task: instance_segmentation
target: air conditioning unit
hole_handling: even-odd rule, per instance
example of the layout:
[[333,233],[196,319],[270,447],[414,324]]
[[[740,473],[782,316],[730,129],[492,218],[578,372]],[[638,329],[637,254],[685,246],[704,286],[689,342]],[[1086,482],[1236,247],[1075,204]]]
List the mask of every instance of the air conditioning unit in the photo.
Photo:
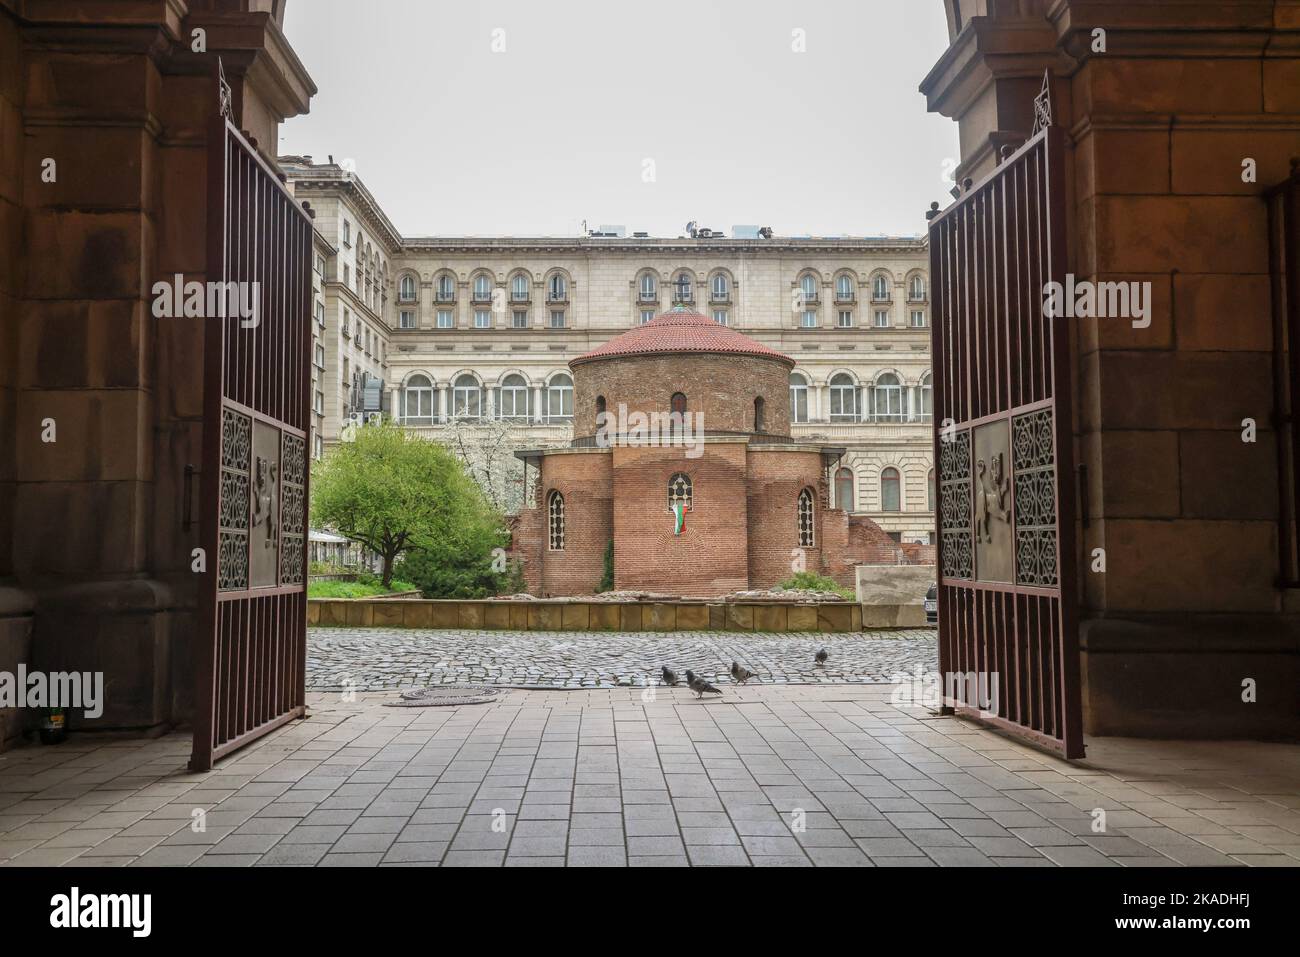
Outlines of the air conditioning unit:
[[366,424],[375,425],[380,425],[383,421],[383,412],[367,412],[365,418]]
[[360,412],[354,412],[349,415],[348,419],[351,424],[357,427],[362,427],[365,423],[365,414]]

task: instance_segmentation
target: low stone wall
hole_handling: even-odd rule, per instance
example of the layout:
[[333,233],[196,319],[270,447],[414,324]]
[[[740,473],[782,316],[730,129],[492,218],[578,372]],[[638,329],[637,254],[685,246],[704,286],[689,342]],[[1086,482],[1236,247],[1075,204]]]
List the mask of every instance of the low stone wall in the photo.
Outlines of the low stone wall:
[[927,589],[937,581],[937,569],[933,564],[927,565],[908,564],[904,565],[856,565],[856,593],[858,601],[867,606],[922,606]]
[[323,626],[554,631],[652,631],[855,632],[863,629],[924,626],[924,614],[917,605],[914,612],[909,606],[861,606],[853,602],[814,604],[772,601],[740,602],[679,601],[671,602],[587,602],[571,600],[455,600],[311,599],[308,604],[308,625]]

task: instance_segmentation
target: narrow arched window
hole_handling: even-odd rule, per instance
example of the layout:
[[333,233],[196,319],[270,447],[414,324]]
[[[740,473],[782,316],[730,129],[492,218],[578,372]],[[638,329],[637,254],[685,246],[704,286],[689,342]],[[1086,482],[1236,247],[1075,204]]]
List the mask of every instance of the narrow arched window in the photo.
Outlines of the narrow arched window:
[[476,302],[486,302],[491,300],[491,279],[486,275],[479,275],[474,279],[473,288],[473,300]]
[[761,396],[754,399],[754,423],[753,428],[756,433],[765,432],[765,401]]
[[830,417],[832,421],[847,421],[851,422],[857,420],[857,385],[847,373],[837,373],[830,381]]
[[813,496],[810,489],[805,488],[799,493],[797,507],[798,533],[798,543],[800,547],[813,547],[815,542],[814,529],[814,511]]
[[887,512],[896,512],[901,510],[900,480],[898,471],[891,467],[883,470],[881,474],[881,510]]
[[573,380],[566,374],[558,374],[552,378],[547,388],[547,421],[561,421],[571,418],[573,414]]
[[882,275],[875,277],[873,281],[873,299],[877,301],[887,301],[889,298],[889,286],[887,278]]
[[478,382],[472,375],[464,374],[456,379],[453,388],[453,400],[452,415],[457,418],[480,418],[482,409],[481,400],[481,389]]
[[452,275],[444,274],[438,277],[436,289],[436,297],[438,302],[453,302],[455,299],[455,281]]
[[548,283],[548,300],[551,302],[567,302],[567,281],[564,275],[558,273],[551,276]]
[[597,396],[595,402],[595,411],[598,416],[606,413],[606,401],[604,396]]
[[530,414],[530,391],[524,378],[516,373],[505,377],[498,391],[496,406],[497,417],[503,419],[517,419],[526,420]]
[[430,379],[421,373],[409,377],[403,391],[404,404],[403,413],[403,420],[410,424],[431,424],[436,413],[436,396]]
[[416,297],[415,286],[415,280],[411,275],[406,275],[401,278],[399,295],[402,301],[406,302],[410,302],[414,301]]
[[841,275],[837,278],[836,285],[836,296],[838,301],[843,302],[850,302],[854,299],[853,292],[853,279],[848,275]]
[[552,490],[548,497],[549,546],[550,550],[563,550],[565,542],[565,505],[563,495],[558,491]]
[[806,423],[808,419],[808,400],[809,390],[807,380],[801,375],[797,373],[792,373],[789,380],[790,396],[790,414],[792,423]]
[[512,301],[519,302],[526,302],[529,298],[529,281],[527,276],[522,274],[518,274],[512,278],[511,295]]
[[804,275],[800,281],[800,287],[803,298],[805,302],[815,302],[817,299],[817,279],[812,275]]
[[686,396],[682,393],[678,392],[672,395],[670,403],[669,429],[671,434],[676,434],[684,430],[684,425],[687,406]]
[[853,473],[846,467],[842,467],[837,471],[835,488],[836,506],[842,510],[850,512],[854,510],[854,488]]
[[693,484],[690,476],[685,473],[676,473],[668,480],[667,493],[667,507],[671,511],[676,503],[681,503],[685,510],[691,510],[693,498]]
[[931,469],[928,474],[927,483],[927,510],[933,512],[935,508],[935,470]]
[[903,417],[903,393],[902,386],[897,376],[892,373],[885,373],[877,379],[874,388],[874,417],[876,421],[901,421]]

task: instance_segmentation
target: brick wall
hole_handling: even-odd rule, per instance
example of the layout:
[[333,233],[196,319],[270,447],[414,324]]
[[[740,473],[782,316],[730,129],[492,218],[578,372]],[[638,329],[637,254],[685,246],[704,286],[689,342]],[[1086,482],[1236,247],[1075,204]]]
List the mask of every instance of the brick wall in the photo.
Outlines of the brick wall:
[[[541,478],[533,509],[525,509],[521,517],[521,543],[532,550],[526,554],[525,577],[531,593],[539,596],[592,594],[602,578],[605,549],[613,534],[611,507],[612,478],[610,453],[604,450],[548,454],[543,461]],[[565,541],[562,551],[549,548],[548,502],[551,491],[559,491],[565,498]]]
[[810,572],[821,572],[823,538],[820,526],[825,515],[825,493],[820,452],[809,451],[766,450],[751,449],[748,456],[748,499],[750,516],[748,550],[752,588],[769,587],[789,578],[794,571],[793,564],[799,544],[797,518],[797,503],[800,490],[809,486],[815,490],[815,522],[814,547],[802,549],[804,567]]
[[615,415],[621,402],[630,411],[668,413],[672,394],[680,391],[687,396],[687,412],[703,414],[702,426],[712,432],[753,432],[755,397],[764,398],[765,432],[789,436],[789,364],[776,360],[742,356],[700,354],[688,355],[622,357],[585,362],[574,366],[575,410],[574,435],[585,436],[595,433],[595,398],[604,395],[608,412]]
[[[680,450],[669,448],[615,448],[613,458],[616,588],[667,592],[687,596],[715,596],[748,587],[749,572],[746,548],[748,503],[745,443],[709,443],[702,458],[688,459]],[[673,535],[673,517],[667,506],[668,479],[676,472],[686,472],[693,481],[693,501],[682,536]]]

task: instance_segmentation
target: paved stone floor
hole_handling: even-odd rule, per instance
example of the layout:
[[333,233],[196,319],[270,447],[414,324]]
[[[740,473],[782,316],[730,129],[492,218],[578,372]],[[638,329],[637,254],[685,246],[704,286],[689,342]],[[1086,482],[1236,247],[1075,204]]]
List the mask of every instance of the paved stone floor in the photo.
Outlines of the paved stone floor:
[[[555,633],[539,632],[420,630],[369,628],[317,628],[309,630],[308,689],[374,691],[423,687],[432,684],[463,681],[529,687],[580,687],[641,686],[665,664],[680,674],[687,668],[715,683],[730,682],[729,666],[735,659],[758,676],[749,683],[863,683],[896,681],[898,675],[937,670],[937,641],[934,629],[906,629],[853,634],[761,634],[730,632]],[[824,668],[816,666],[812,656],[823,646],[832,655]]]
[[727,687],[722,699],[696,700],[686,689],[503,692],[494,703],[454,708],[385,708],[396,694],[310,694],[311,714],[241,751],[207,774],[187,773],[188,737],[23,747],[0,755],[0,865],[195,866],[308,865],[968,865],[999,866],[1294,865],[1300,862],[1300,745],[1092,740],[1088,761],[1070,764],[963,721],[893,704],[889,685],[842,684]]

